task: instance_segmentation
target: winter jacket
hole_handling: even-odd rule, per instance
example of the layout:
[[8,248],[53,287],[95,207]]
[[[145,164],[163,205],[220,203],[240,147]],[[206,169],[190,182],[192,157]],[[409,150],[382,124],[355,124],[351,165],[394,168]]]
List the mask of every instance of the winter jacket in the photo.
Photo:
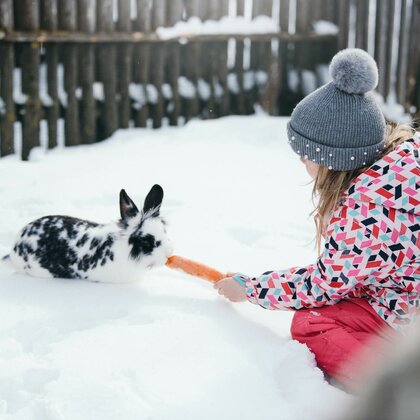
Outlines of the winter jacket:
[[334,304],[345,298],[358,297],[367,297],[370,304],[379,316],[395,329],[400,330],[413,319],[420,306],[420,241],[419,237],[420,213],[420,137],[416,137],[402,144],[379,160],[354,180],[337,207],[330,216],[326,231],[325,246],[319,259],[313,264],[281,271],[267,272],[256,278],[244,277],[248,300],[267,309],[288,309],[295,310]]

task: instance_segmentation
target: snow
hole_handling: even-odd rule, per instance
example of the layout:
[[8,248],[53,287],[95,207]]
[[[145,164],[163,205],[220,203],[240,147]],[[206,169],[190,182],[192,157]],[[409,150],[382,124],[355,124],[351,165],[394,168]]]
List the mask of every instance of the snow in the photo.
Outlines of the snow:
[[198,78],[198,93],[200,98],[205,101],[209,99],[211,95],[211,88],[209,84],[205,80],[200,78],[199,80]]
[[314,32],[319,35],[335,35],[339,33],[339,29],[337,25],[332,22],[323,20],[318,20],[320,21],[316,21],[312,22],[313,28],[314,28]]
[[[101,82],[94,82],[93,85],[93,95],[95,99],[99,101],[104,102],[105,98],[104,88],[104,84]],[[129,87],[129,93],[130,91],[131,84]]]
[[[62,279],[38,279],[16,274],[10,268],[0,265],[0,419],[5,420],[171,419],[325,419],[331,406],[350,400],[348,396],[327,384],[306,347],[290,339],[289,329],[292,313],[265,310],[249,303],[232,304],[219,297],[209,283],[163,268],[153,270],[141,283],[114,285]],[[118,218],[118,192],[123,187],[138,204],[155,182],[166,190],[161,213],[168,219],[168,230],[177,254],[198,260],[222,270],[259,274],[266,270],[310,263],[315,259],[313,244],[314,226],[309,218],[311,186],[303,166],[287,145],[285,118],[258,115],[250,117],[229,117],[211,121],[192,121],[182,128],[167,127],[159,130],[135,129],[118,131],[110,140],[94,145],[55,149],[47,153],[40,149],[33,150],[30,162],[20,162],[15,155],[0,160],[0,256],[8,252],[19,229],[34,218],[49,214],[65,214],[101,222]]]
[[[65,89],[64,78],[64,68],[63,64],[59,63],[57,66],[57,83],[58,97],[60,102],[63,107],[67,107],[68,103],[68,97],[67,93]],[[96,83],[94,85],[94,90],[95,92],[95,87]]]
[[229,73],[228,75],[227,82],[229,90],[235,94],[239,94],[240,90],[240,87],[238,77],[236,73]]
[[0,95],[0,115],[4,115],[6,112],[6,106],[2,97]]
[[317,89],[317,80],[316,76],[314,72],[309,70],[302,70],[302,90],[305,97]]
[[129,94],[130,98],[134,100],[136,108],[141,108],[147,101],[146,102],[145,92],[143,84],[140,84],[131,82],[129,85]]
[[373,94],[379,105],[383,113],[386,118],[395,122],[406,124],[412,124],[413,122],[411,115],[405,112],[404,107],[398,103],[395,90],[395,87],[391,87],[386,102],[382,96],[374,90]]
[[182,21],[178,22],[172,27],[159,27],[156,32],[161,39],[169,39],[194,35],[225,34],[253,34],[276,33],[279,31],[279,25],[273,18],[266,16],[258,16],[252,19],[242,16],[226,16],[218,20],[207,20],[203,22],[199,17],[190,17],[187,22]]
[[181,75],[178,79],[178,89],[180,96],[187,98],[194,98],[196,94],[196,88],[192,81]]
[[53,105],[53,101],[49,94],[48,93],[48,87],[47,76],[48,74],[47,65],[43,63],[43,64],[40,65],[39,76],[39,94],[42,105],[46,107],[50,107]]
[[26,103],[28,99],[27,95],[23,93],[22,88],[22,72],[21,68],[14,68],[13,71],[13,99],[16,104],[22,105]]

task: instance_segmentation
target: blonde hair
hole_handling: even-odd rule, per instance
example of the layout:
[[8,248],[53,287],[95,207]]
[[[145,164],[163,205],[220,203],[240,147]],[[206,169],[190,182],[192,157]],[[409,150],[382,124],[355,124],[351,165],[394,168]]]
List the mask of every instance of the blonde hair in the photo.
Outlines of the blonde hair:
[[[319,254],[320,252],[321,244],[324,230],[331,212],[335,209],[344,193],[348,190],[353,180],[368,168],[367,166],[354,170],[346,171],[336,171],[320,166],[316,175],[312,192],[312,197],[315,207],[311,214],[313,216],[316,226],[316,247]],[[386,129],[386,136],[385,147],[381,152],[379,159],[393,150],[395,147],[413,137],[415,130],[408,125],[388,122]]]

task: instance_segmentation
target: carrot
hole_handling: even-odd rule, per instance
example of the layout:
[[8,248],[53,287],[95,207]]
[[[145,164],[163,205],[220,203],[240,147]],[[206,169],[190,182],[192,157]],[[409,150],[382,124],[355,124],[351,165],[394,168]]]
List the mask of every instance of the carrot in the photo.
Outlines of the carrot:
[[169,258],[166,263],[166,266],[172,269],[180,270],[185,273],[214,283],[228,276],[227,275],[203,264],[190,260],[186,258],[174,255]]

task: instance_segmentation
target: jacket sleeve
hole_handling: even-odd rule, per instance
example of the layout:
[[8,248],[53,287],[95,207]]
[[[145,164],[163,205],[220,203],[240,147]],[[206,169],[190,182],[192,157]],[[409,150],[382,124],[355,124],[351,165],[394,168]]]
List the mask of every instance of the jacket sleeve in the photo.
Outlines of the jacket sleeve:
[[347,208],[341,207],[331,219],[328,227],[326,240],[322,255],[315,263],[304,267],[296,267],[288,270],[268,272],[256,278],[247,278],[245,286],[248,300],[267,309],[286,309],[297,310],[310,307],[318,307],[335,304],[351,292],[353,296],[361,293],[360,288],[367,284],[368,279],[374,276],[383,276],[393,267],[381,258],[381,242],[377,240],[370,234],[371,230],[355,217],[347,215]]

